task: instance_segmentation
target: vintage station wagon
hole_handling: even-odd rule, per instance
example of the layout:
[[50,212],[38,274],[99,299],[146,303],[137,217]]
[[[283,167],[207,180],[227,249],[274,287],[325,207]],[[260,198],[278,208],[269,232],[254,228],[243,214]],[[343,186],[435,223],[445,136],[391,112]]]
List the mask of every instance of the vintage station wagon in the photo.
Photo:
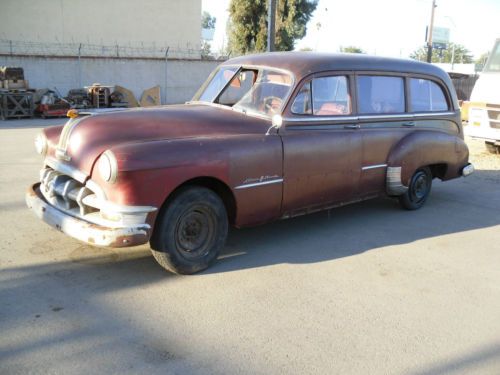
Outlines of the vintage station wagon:
[[97,246],[123,247],[149,243],[155,258],[166,270],[188,275],[204,269],[216,259],[225,242],[229,226],[251,226],[385,195],[398,198],[403,208],[411,210],[420,208],[428,198],[433,178],[448,180],[473,173],[473,167],[469,162],[455,91],[447,74],[435,66],[414,61],[347,54],[326,54],[292,52],[253,55],[235,58],[222,63],[209,77],[191,101],[185,104],[98,114],[72,112],[65,126],[47,128],[36,138],[36,149],[44,158],[39,182],[31,187],[26,196],[27,203],[42,220],[72,237]]

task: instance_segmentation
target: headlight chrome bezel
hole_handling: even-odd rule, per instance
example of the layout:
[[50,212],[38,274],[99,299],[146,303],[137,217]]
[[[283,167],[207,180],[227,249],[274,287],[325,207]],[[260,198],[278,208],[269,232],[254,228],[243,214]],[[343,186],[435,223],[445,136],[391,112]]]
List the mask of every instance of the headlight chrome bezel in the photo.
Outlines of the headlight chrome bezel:
[[45,157],[47,153],[48,147],[48,141],[46,137],[43,132],[40,132],[35,138],[34,143],[36,152],[43,157]]
[[103,180],[109,183],[115,183],[117,179],[118,173],[118,167],[116,158],[113,152],[107,149],[99,158],[97,164],[97,169],[100,176]]

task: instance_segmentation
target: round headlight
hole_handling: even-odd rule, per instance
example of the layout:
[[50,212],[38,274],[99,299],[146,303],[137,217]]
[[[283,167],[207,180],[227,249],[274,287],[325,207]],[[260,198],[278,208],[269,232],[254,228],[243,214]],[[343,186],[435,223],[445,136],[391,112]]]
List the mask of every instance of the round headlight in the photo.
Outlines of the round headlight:
[[47,152],[48,144],[48,143],[47,139],[43,133],[41,133],[37,135],[35,139],[35,148],[37,153],[43,156],[45,156]]
[[117,162],[115,156],[111,150],[106,150],[100,157],[98,161],[98,166],[97,164],[98,171],[102,179],[108,182],[113,183],[116,181],[118,170]]

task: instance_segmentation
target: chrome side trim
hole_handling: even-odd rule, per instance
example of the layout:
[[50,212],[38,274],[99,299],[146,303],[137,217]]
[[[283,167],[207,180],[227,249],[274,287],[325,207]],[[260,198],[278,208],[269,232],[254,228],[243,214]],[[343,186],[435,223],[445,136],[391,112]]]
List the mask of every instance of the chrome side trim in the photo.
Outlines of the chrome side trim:
[[280,179],[276,179],[259,182],[244,184],[237,186],[234,189],[238,190],[243,189],[251,188],[256,187],[273,184],[280,183],[284,182],[283,181],[283,178],[278,178]]
[[387,167],[386,187],[386,191],[389,196],[396,196],[404,194],[409,189],[402,184],[401,177],[401,167]]
[[383,168],[387,167],[387,164],[378,164],[376,165],[371,165],[362,167],[362,170],[367,170],[379,168]]
[[354,121],[377,120],[391,119],[392,120],[407,120],[412,118],[429,117],[437,117],[455,115],[456,112],[449,111],[447,112],[435,112],[415,113],[393,114],[376,114],[353,116],[317,116],[311,115],[304,117],[289,117],[283,118],[283,121],[288,123],[307,122],[305,123],[318,122],[333,122]]
[[45,164],[52,168],[54,170],[71,177],[83,184],[88,177],[86,174],[77,169],[73,167],[63,163],[51,157],[47,157],[45,160]]
[[424,113],[426,112],[421,113],[417,113],[413,114],[415,118],[416,117],[429,117],[444,116],[455,115],[456,113],[457,112],[453,112],[449,111],[451,112],[432,112]]
[[287,117],[282,120],[285,122],[293,123],[298,122],[329,122],[333,121],[334,122],[357,121],[359,117],[355,116],[312,116],[312,115],[308,117]]
[[364,120],[389,119],[408,119],[414,117],[413,113],[390,114],[384,114],[386,113],[382,114],[378,114],[362,115],[358,116],[359,121],[360,120]]

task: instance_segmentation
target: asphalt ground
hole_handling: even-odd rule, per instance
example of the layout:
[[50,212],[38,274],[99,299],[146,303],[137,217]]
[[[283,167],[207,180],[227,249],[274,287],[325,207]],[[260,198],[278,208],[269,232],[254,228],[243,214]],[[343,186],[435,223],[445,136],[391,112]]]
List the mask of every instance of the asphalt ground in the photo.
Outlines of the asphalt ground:
[[195,276],[178,276],[167,273],[154,261],[147,247],[114,250],[89,247],[60,233],[38,220],[24,205],[25,188],[37,180],[41,162],[32,145],[39,128],[62,120],[0,121],[0,374],[86,374],[93,373],[210,374],[500,374],[500,155],[487,155],[481,143],[467,139],[477,171],[470,177],[447,182],[436,181],[426,207],[414,212],[402,211],[393,199],[380,199],[249,229],[231,231],[227,246],[215,267]]

